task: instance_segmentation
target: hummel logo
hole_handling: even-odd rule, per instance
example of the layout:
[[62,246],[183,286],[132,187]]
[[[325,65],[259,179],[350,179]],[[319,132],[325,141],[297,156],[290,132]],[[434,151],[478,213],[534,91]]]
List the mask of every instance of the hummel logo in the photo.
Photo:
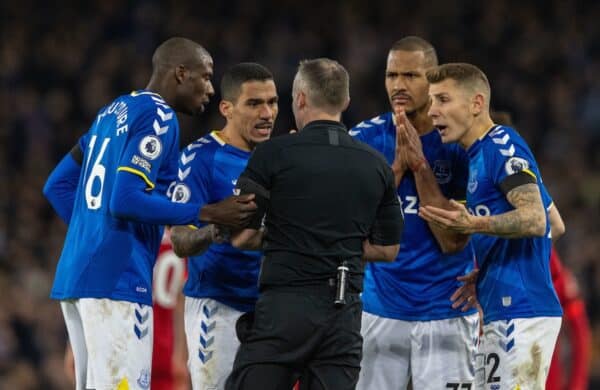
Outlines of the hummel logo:
[[157,113],[160,117],[162,121],[172,120],[173,114],[172,112],[166,113],[159,108],[157,108]]
[[165,126],[161,127],[156,119],[153,123],[153,128],[155,132],[157,135],[161,135],[167,132],[169,128],[169,126]]
[[191,167],[189,167],[184,170],[178,169],[178,176],[179,180],[183,181],[189,174],[191,170]]

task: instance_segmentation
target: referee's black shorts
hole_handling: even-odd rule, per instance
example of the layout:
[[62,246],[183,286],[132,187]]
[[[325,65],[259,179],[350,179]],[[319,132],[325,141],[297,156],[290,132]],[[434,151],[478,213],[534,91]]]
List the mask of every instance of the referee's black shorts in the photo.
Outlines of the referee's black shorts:
[[337,390],[354,389],[358,380],[362,351],[362,338],[360,333],[362,306],[358,293],[348,293],[345,306],[336,307],[334,303],[335,289],[325,284],[321,286],[279,287],[270,287],[262,292],[257,302],[253,322],[248,322],[249,328],[244,336],[244,326],[249,317],[242,317],[238,326],[242,342],[235,359],[233,370],[226,383],[226,390],[291,390],[296,380],[300,377],[301,389],[322,390]]

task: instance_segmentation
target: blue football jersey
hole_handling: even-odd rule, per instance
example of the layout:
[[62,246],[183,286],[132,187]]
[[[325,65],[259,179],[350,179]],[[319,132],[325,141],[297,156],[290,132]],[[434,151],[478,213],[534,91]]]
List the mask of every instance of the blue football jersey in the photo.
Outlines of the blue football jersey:
[[56,299],[67,299],[88,297],[130,301],[152,305],[152,271],[162,235],[162,227],[113,217],[109,207],[114,181],[119,170],[135,174],[145,181],[147,190],[165,194],[169,184],[175,180],[177,169],[179,130],[177,118],[174,112],[159,95],[146,91],[139,91],[119,97],[100,111],[89,130],[79,141],[83,156],[82,168],[75,197],[72,216],[61,256],[58,264],[51,296]]
[[[551,248],[550,227],[547,216],[546,236],[509,239],[489,235],[477,234],[473,235],[472,240],[480,270],[478,285],[478,297],[484,312],[484,322],[543,316],[562,316],[562,311],[553,287],[549,267],[549,260]],[[551,199],[543,185],[537,164],[527,144],[513,128],[502,126],[495,126],[468,149],[470,161],[470,172],[467,190],[467,205],[471,213],[480,216],[503,214],[514,209],[507,199],[500,186],[507,177],[523,171],[535,177],[540,188],[543,203],[547,208],[551,203]]]
[[[253,310],[258,294],[258,277],[262,252],[254,251],[242,251],[226,243],[222,244],[212,244],[202,255],[189,257],[188,278],[183,291],[186,296],[201,298],[212,298],[237,310],[247,312]],[[235,187],[239,176],[245,169],[251,154],[226,143],[214,132],[193,142],[181,152],[179,163],[178,182],[173,190],[172,201],[182,203],[193,202],[203,205],[220,201],[234,194]]]
[[[406,172],[398,188],[398,195],[403,211],[405,228],[400,240],[400,251],[395,261],[390,263],[368,263],[365,272],[363,298],[364,310],[380,316],[404,320],[432,320],[450,318],[468,314],[474,311],[464,313],[451,307],[450,295],[462,284],[455,279],[471,271],[474,264],[472,247],[468,244],[462,251],[449,255],[444,255],[426,222],[418,216],[419,200],[414,177],[411,172]],[[457,145],[443,144],[438,131],[434,130],[420,137],[424,153],[435,175],[442,192],[446,197],[464,201],[468,174],[468,159],[466,153]],[[360,123],[349,131],[351,135],[368,144],[383,154],[390,165],[394,159],[396,144],[396,131],[391,111],[372,119]]]

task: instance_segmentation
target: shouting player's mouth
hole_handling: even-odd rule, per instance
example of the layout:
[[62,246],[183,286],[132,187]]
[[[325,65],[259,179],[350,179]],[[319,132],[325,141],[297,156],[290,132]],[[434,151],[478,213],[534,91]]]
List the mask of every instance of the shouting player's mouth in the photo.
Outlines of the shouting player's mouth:
[[273,126],[273,122],[263,122],[256,125],[255,125],[254,129],[257,134],[264,137],[269,137],[272,131]]

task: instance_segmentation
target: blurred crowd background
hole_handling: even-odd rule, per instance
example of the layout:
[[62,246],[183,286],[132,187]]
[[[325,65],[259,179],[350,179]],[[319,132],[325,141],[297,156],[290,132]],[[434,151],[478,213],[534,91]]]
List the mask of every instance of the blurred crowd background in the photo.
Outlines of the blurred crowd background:
[[[440,62],[465,61],[479,65],[489,76],[493,91],[492,107],[511,112],[517,128],[531,145],[540,163],[544,179],[567,225],[567,234],[557,243],[560,254],[578,278],[593,327],[592,388],[600,387],[600,145],[600,2],[551,0],[425,1],[421,2],[381,1],[204,1],[198,2],[93,0],[48,2],[21,0],[0,2],[0,389],[68,389],[62,368],[66,334],[58,303],[47,299],[66,228],[42,196],[41,189],[49,172],[87,129],[98,109],[119,95],[145,86],[150,74],[152,52],[159,43],[171,36],[186,36],[206,46],[215,61],[215,88],[225,68],[243,60],[264,63],[274,73],[281,100],[276,133],[281,134],[294,127],[290,106],[292,77],[300,59],[326,56],[339,60],[351,74],[351,105],[343,120],[350,126],[389,109],[383,81],[387,49],[396,40],[407,35],[420,35],[437,47]],[[218,93],[201,119],[180,118],[183,145],[224,123],[217,111]]]

